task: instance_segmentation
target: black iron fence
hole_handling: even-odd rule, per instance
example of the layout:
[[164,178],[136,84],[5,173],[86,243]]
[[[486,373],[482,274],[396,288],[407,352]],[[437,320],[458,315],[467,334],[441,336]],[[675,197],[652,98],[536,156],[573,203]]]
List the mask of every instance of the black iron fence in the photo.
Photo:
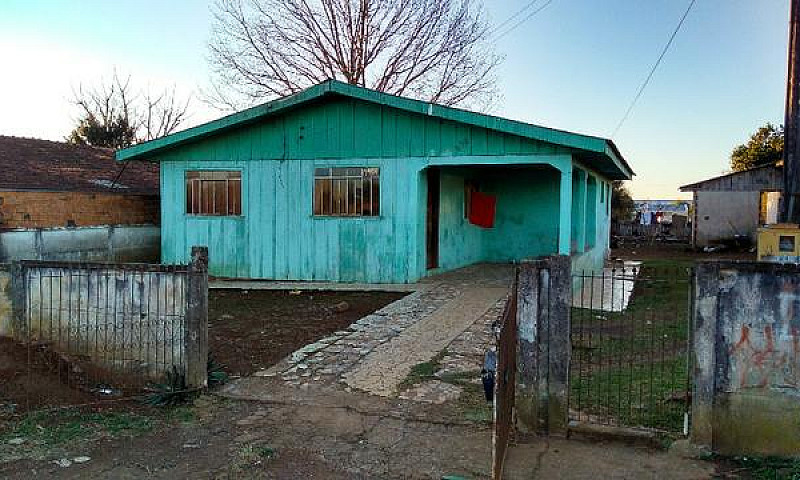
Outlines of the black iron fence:
[[573,272],[573,305],[571,327],[572,357],[570,367],[569,411],[571,421],[626,427],[643,428],[685,434],[690,403],[689,313],[691,266],[663,263],[617,264],[600,272]]
[[197,250],[198,256],[190,265],[169,266],[134,264],[107,264],[25,261],[12,263],[10,297],[13,312],[5,321],[11,325],[0,338],[0,357],[7,359],[0,374],[0,412],[19,412],[54,406],[100,402],[140,395],[154,384],[167,382],[192,388],[204,386],[206,380],[207,344],[207,296],[207,277],[204,250]]

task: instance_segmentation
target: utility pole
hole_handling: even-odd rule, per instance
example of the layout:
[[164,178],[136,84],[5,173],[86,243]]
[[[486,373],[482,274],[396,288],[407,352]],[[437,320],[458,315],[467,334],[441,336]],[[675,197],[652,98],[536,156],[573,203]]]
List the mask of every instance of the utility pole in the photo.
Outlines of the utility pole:
[[784,141],[783,170],[784,190],[783,200],[781,208],[781,223],[800,223],[800,180],[798,176],[800,172],[800,140],[800,15],[800,0],[791,0],[790,13],[788,66],[787,87],[785,110]]

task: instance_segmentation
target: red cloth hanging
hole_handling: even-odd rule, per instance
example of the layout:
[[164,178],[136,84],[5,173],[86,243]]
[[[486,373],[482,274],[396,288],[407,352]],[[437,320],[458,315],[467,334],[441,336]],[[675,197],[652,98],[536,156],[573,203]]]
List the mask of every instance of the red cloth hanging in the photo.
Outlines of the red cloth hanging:
[[476,191],[471,192],[469,219],[470,223],[485,228],[492,228],[494,225],[496,210],[496,198],[497,197]]

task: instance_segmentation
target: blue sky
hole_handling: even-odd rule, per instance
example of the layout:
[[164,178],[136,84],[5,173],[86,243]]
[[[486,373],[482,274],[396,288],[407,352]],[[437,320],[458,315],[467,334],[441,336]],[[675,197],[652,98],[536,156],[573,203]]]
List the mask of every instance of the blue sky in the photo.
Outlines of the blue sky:
[[[766,121],[782,123],[785,89],[788,0],[699,0],[633,113],[614,139],[638,175],[630,185],[636,198],[682,198],[676,187],[726,171],[730,150]],[[4,71],[0,78],[0,133],[60,140],[68,133],[76,114],[68,102],[72,86],[110,76],[113,69],[132,75],[137,84],[158,87],[175,85],[185,95],[207,85],[206,47],[211,21],[208,1],[193,0],[114,2],[91,0],[4,0],[0,6],[0,58],[4,58]],[[610,136],[688,4],[688,0],[555,0],[543,11],[497,42],[497,50],[506,57],[499,73],[502,98],[492,113],[520,120],[600,136]],[[527,4],[530,0],[485,0],[486,12],[496,24]],[[220,114],[195,100],[191,124],[209,120]]]

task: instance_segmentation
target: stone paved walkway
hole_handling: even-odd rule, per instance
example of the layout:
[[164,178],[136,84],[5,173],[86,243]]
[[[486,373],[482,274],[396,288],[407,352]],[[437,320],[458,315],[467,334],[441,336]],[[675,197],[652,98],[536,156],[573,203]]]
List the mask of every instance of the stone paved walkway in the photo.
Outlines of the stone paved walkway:
[[482,317],[486,312],[507,295],[507,288],[485,288],[473,287],[459,291],[459,295],[450,300],[430,315],[423,317],[397,336],[373,349],[361,362],[342,376],[345,383],[354,388],[382,396],[389,396],[396,392],[397,388],[410,372],[413,366],[430,360],[443,350],[463,332]]
[[[508,265],[482,265],[469,267],[426,279],[418,285],[418,290],[398,301],[357,321],[348,328],[296,351],[278,364],[254,375],[273,377],[278,376],[288,383],[295,385],[327,384],[336,385],[348,390],[355,389],[382,396],[397,395],[397,388],[415,365],[429,360],[445,349],[446,353],[440,362],[443,373],[457,373],[480,370],[484,353],[493,343],[491,324],[500,315],[510,285],[512,268]],[[436,392],[434,387],[433,397],[446,399],[453,392]],[[416,395],[412,392],[405,396],[425,401],[430,395]]]

